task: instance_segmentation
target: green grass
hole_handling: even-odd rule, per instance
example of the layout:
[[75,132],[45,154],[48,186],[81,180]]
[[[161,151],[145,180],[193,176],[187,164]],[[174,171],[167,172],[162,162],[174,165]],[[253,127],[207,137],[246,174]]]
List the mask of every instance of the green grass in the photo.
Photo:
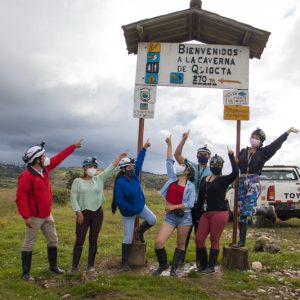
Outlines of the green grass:
[[[273,276],[272,272],[284,269],[300,270],[300,255],[295,249],[300,251],[299,233],[300,220],[293,220],[278,224],[274,227],[263,229],[275,235],[280,240],[281,252],[276,254],[262,253],[254,253],[252,249],[254,244],[254,238],[248,240],[250,261],[261,261],[263,265],[268,267],[268,272],[261,272],[256,274],[256,279],[251,278],[251,273],[237,270],[224,270],[224,272],[205,276],[193,271],[185,278],[158,277],[144,274],[149,272],[132,272],[125,274],[119,272],[119,265],[123,233],[122,222],[119,213],[112,215],[110,208],[111,191],[106,193],[107,200],[104,206],[104,223],[99,236],[96,266],[99,266],[97,278],[93,279],[88,279],[79,275],[70,277],[66,275],[59,276],[53,274],[48,271],[46,244],[43,235],[39,233],[34,249],[32,267],[32,274],[37,280],[33,283],[24,282],[21,277],[20,249],[24,240],[25,226],[15,207],[15,189],[0,189],[0,196],[1,207],[0,214],[0,299],[61,299],[65,294],[70,294],[70,299],[88,299],[92,298],[101,299],[226,299],[234,298],[241,299],[243,290],[255,291],[258,287],[278,286],[283,285]],[[75,238],[75,216],[69,203],[65,206],[55,205],[53,209],[59,240],[59,265],[67,269],[71,266],[72,250]],[[158,225],[148,231],[145,235],[147,242],[147,256],[148,266],[156,262],[154,250],[154,240],[163,218],[164,212],[164,203],[156,191],[146,191],[147,205],[157,214]],[[232,225],[229,223],[222,237],[221,245],[228,245],[231,240]],[[175,245],[176,235],[174,234],[168,242],[166,246],[169,261],[171,261]],[[187,262],[195,261],[195,246],[192,239],[186,257]],[[289,282],[293,288],[300,288],[300,278],[287,278],[283,280]],[[80,269],[84,270],[87,259],[87,242],[84,247]],[[250,232],[259,232],[261,229],[249,228]],[[218,261],[223,260],[220,253]],[[291,250],[291,245],[296,248]]]

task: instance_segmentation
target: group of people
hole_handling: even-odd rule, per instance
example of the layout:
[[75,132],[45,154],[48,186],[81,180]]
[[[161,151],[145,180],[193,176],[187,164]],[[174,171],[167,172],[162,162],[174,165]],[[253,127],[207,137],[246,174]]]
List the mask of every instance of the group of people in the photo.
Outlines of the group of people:
[[[211,156],[211,152],[206,145],[197,150],[197,164],[183,157],[182,152],[190,131],[184,133],[173,155],[171,135],[166,138],[167,150],[166,166],[168,178],[160,192],[165,199],[165,214],[163,222],[155,239],[155,251],[159,265],[152,275],[159,275],[169,268],[165,244],[177,228],[177,240],[170,272],[170,276],[177,276],[176,271],[179,265],[184,262],[191,233],[194,227],[196,247],[196,264],[198,272],[207,273],[214,272],[219,252],[219,240],[229,218],[225,195],[228,187],[240,173],[238,190],[239,218],[239,242],[231,246],[237,248],[245,246],[248,218],[255,215],[264,215],[276,222],[276,215],[273,206],[260,208],[255,206],[260,193],[259,176],[264,165],[276,152],[291,133],[299,133],[293,126],[268,146],[262,147],[266,137],[264,132],[259,128],[253,131],[250,138],[251,146],[241,150],[237,161],[232,150],[228,149],[228,154],[232,169],[229,175],[222,175],[224,160],[218,155]],[[135,230],[140,241],[144,242],[144,233],[157,223],[156,215],[148,208],[139,178],[147,150],[151,145],[149,138],[140,151],[136,160],[129,157],[127,151],[121,152],[109,166],[97,175],[98,163],[96,157],[87,157],[82,164],[83,173],[81,177],[74,180],[71,189],[71,203],[76,216],[76,238],[73,250],[72,264],[69,274],[77,272],[87,232],[89,231],[89,243],[87,272],[93,272],[99,234],[103,220],[104,183],[116,167],[120,170],[116,177],[113,191],[112,210],[114,214],[118,208],[123,220],[124,235],[122,246],[122,271],[130,271],[128,260]],[[40,228],[47,241],[49,267],[52,272],[59,274],[66,272],[57,266],[57,233],[51,212],[52,196],[49,172],[56,167],[76,149],[82,147],[82,139],[78,142],[69,146],[50,159],[46,156],[44,144],[29,148],[23,158],[27,166],[19,177],[16,198],[17,208],[26,225],[26,232],[21,254],[23,279],[27,281],[34,280],[30,273],[33,247]],[[136,229],[134,225],[136,216],[144,220]],[[206,238],[210,235],[210,248],[209,255],[206,247]],[[175,159],[178,164],[174,167]]]

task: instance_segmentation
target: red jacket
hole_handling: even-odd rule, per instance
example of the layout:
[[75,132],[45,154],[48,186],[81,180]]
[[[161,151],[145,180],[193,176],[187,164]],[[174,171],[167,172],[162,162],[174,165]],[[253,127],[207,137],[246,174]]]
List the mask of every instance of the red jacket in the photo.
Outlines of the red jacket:
[[52,193],[50,181],[49,172],[56,167],[67,157],[76,149],[75,145],[70,145],[62,151],[50,159],[50,165],[45,168],[42,176],[38,173],[29,165],[28,165],[27,169],[22,172],[18,179],[18,183],[16,197],[16,204],[20,215],[25,219],[32,217],[47,218],[51,214],[52,200]]

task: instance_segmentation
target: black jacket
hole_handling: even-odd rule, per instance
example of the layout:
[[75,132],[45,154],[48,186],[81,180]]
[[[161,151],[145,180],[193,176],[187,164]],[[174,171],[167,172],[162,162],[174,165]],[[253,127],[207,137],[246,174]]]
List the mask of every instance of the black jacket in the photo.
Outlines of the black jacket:
[[239,160],[239,164],[240,173],[243,174],[256,174],[260,175],[263,167],[266,162],[267,161],[280,149],[284,141],[286,141],[287,137],[288,137],[288,133],[284,132],[286,133],[283,134],[269,145],[265,147],[258,148],[252,157],[249,165],[249,169],[247,173],[248,163],[248,151],[249,147],[245,148],[240,151]]

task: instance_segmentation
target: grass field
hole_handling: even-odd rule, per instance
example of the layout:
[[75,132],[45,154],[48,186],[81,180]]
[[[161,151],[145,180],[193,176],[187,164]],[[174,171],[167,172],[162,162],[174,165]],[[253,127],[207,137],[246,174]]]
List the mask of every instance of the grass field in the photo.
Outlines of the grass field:
[[[263,271],[257,273],[234,270],[225,270],[208,275],[200,275],[192,270],[186,277],[176,278],[151,276],[149,270],[151,266],[156,265],[154,250],[154,239],[163,218],[163,202],[156,191],[146,191],[147,205],[156,213],[159,223],[145,234],[147,242],[147,267],[125,274],[120,272],[119,268],[122,237],[122,222],[118,212],[114,217],[110,211],[111,192],[107,192],[104,208],[105,217],[103,227],[99,237],[96,261],[96,276],[88,277],[84,271],[87,259],[87,243],[85,245],[80,268],[82,272],[72,277],[65,275],[59,276],[49,272],[46,251],[46,244],[44,238],[40,232],[34,248],[32,268],[32,274],[36,280],[32,283],[24,282],[21,277],[20,249],[24,239],[25,226],[15,207],[15,189],[0,189],[0,201],[1,205],[0,216],[0,299],[139,299],[251,299],[274,299],[275,295],[280,295],[279,291],[288,289],[287,299],[297,299],[297,288],[300,292],[300,279],[297,275],[300,268],[300,220],[295,219],[278,223],[274,226],[266,228],[252,228],[248,231],[250,236],[248,245],[250,261],[261,261],[264,267]],[[75,237],[75,218],[69,203],[65,206],[54,205],[53,211],[59,238],[59,265],[66,269],[70,267],[72,249]],[[266,233],[280,241],[281,252],[277,254],[263,253],[256,253],[252,251],[254,240],[262,233]],[[228,245],[231,241],[232,224],[229,224],[223,235],[221,245]],[[166,246],[170,262],[172,257],[175,243],[175,235],[168,242]],[[187,254],[187,263],[194,261],[194,243],[192,241]],[[265,293],[258,293],[257,290],[265,290]],[[219,264],[223,255],[219,254]],[[266,292],[272,288],[274,292]]]

